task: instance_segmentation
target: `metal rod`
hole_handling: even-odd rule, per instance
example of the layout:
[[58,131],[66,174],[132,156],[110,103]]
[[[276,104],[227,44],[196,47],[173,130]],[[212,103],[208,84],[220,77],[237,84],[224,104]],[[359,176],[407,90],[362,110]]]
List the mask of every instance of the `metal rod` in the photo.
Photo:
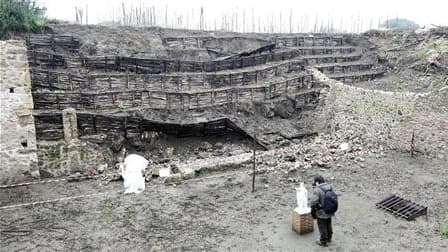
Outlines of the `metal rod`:
[[253,168],[252,185],[252,194],[255,190],[255,185],[256,163],[256,134],[254,134],[253,139]]

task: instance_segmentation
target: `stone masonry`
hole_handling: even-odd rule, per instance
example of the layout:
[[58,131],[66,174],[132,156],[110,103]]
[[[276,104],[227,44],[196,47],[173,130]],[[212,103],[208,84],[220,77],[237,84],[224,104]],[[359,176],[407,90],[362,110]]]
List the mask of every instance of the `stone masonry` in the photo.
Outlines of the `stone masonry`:
[[14,40],[0,41],[0,109],[1,113],[0,120],[0,184],[8,184],[33,178],[39,178],[40,174],[37,166],[36,141],[35,127],[33,115],[33,99],[31,93],[31,83],[27,55],[27,49],[24,41]]

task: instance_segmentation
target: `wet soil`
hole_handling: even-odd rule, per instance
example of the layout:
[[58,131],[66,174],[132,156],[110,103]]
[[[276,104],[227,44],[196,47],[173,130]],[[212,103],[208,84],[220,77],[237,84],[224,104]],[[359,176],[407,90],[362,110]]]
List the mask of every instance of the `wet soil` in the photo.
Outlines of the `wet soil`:
[[[255,193],[251,193],[250,165],[233,170],[206,175],[202,177],[185,181],[175,186],[162,184],[156,180],[151,181],[142,195],[123,195],[122,185],[119,181],[100,186],[101,180],[91,180],[73,183],[61,182],[0,190],[0,204],[4,206],[16,203],[95,193],[104,193],[96,196],[26,207],[20,207],[0,210],[0,251],[28,250],[33,251],[75,250],[92,251],[308,251],[323,251],[313,243],[318,237],[317,226],[312,234],[299,236],[291,230],[291,212],[295,205],[295,188],[299,181],[304,181],[309,189],[313,175],[319,173],[325,176],[336,188],[340,198],[340,209],[334,220],[334,241],[324,251],[447,251],[448,241],[439,235],[440,227],[448,221],[447,176],[446,161],[420,157],[410,158],[408,154],[398,153],[388,153],[382,156],[367,154],[361,163],[348,159],[343,159],[326,169],[304,168],[292,173],[277,171],[257,175]],[[393,193],[429,207],[428,214],[413,221],[402,220],[375,208],[375,203]]]

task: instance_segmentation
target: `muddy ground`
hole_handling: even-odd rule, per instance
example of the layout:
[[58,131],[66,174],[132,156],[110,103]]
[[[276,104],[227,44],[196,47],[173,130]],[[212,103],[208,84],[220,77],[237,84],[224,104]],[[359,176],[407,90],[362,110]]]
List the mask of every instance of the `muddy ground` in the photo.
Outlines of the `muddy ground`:
[[[237,169],[205,174],[198,178],[184,181],[177,185],[166,185],[157,180],[151,181],[142,195],[123,195],[122,183],[116,181],[102,186],[102,180],[90,180],[79,182],[59,182],[6,189],[0,190],[0,202],[2,206],[18,203],[95,193],[104,193],[95,196],[28,207],[20,207],[0,210],[0,251],[9,251],[173,251],[323,251],[313,243],[318,237],[317,229],[311,234],[300,236],[291,231],[291,212],[295,205],[295,188],[299,181],[305,181],[309,190],[313,175],[320,172],[335,186],[340,197],[340,209],[334,220],[334,240],[325,251],[448,251],[448,241],[439,234],[440,227],[448,221],[448,192],[446,161],[431,159],[420,156],[412,158],[406,153],[386,153],[385,155],[367,154],[358,162],[343,158],[326,168],[303,168],[293,172],[276,171],[257,175],[255,193],[251,193],[250,165],[242,166]],[[400,219],[375,208],[375,203],[393,193],[408,198],[428,207],[428,215],[409,221]]]

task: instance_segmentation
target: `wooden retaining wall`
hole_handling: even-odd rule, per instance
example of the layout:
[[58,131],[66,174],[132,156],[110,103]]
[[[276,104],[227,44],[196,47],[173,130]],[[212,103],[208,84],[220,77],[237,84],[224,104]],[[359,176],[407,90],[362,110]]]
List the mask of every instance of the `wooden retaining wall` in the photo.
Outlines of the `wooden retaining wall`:
[[69,67],[70,64],[76,67],[84,67],[90,69],[100,69],[106,71],[110,70],[121,71],[129,71],[137,73],[145,73],[156,74],[168,72],[213,72],[227,70],[231,70],[265,64],[268,62],[274,62],[288,60],[302,56],[310,57],[321,56],[338,58],[344,56],[354,54],[356,47],[306,47],[297,49],[291,49],[258,55],[242,57],[234,59],[227,59],[211,61],[186,61],[163,59],[137,58],[117,56],[71,57],[66,55],[29,50],[28,56],[31,67],[42,66],[53,68],[60,66]]
[[210,42],[219,41],[226,41],[238,39],[249,39],[263,42],[268,43],[272,42],[276,44],[277,48],[286,47],[315,46],[340,46],[349,44],[348,40],[343,35],[313,34],[292,34],[284,36],[286,35],[271,38],[270,40],[263,40],[252,37],[223,37],[201,36],[192,36],[172,37],[168,37],[162,38],[163,43],[169,47],[184,48],[205,48]]
[[325,74],[342,73],[346,73],[360,71],[364,71],[371,70],[375,65],[374,63],[370,62],[346,62],[344,63],[328,64],[318,65],[314,67],[318,69],[318,70]]
[[302,89],[311,88],[313,84],[313,77],[309,74],[304,74],[290,79],[274,83],[262,85],[256,85],[229,87],[195,92],[189,91],[180,92],[158,91],[153,91],[142,89],[132,89],[122,90],[100,91],[95,92],[89,91],[66,91],[62,92],[50,91],[33,91],[35,109],[58,109],[73,108],[81,110],[97,110],[118,109],[141,108],[179,110],[192,110],[232,104],[237,104],[241,102],[260,101],[274,98],[286,93],[290,93]]
[[[226,118],[218,118],[210,120],[193,123],[173,123],[161,121],[154,121],[138,118],[126,116],[118,116],[101,114],[83,113],[77,113],[77,122],[80,136],[96,134],[103,134],[108,135],[119,134],[123,135],[127,138],[140,137],[143,133],[148,131],[163,132],[170,135],[174,135],[178,137],[201,136],[219,135],[226,134],[234,134],[245,135],[249,137],[246,132]],[[62,117],[61,113],[41,113],[36,115],[35,114],[37,139],[40,140],[56,140],[63,139],[63,130]]]
[[330,78],[337,80],[339,80],[345,83],[351,83],[359,81],[368,81],[383,76],[385,73],[385,71],[381,69],[377,70],[372,70],[357,72],[342,73],[338,73],[327,75]]
[[28,50],[50,49],[54,51],[59,50],[63,50],[71,52],[77,52],[81,45],[80,40],[72,36],[67,35],[45,34],[29,34],[26,40]]
[[47,69],[37,68],[32,68],[31,71],[33,90],[39,90],[43,89],[52,90],[68,90],[72,91],[85,90],[101,90],[132,89],[145,89],[151,91],[188,91],[202,89],[213,89],[225,87],[240,86],[249,85],[291,72],[300,72],[304,71],[304,65],[302,61],[298,60],[290,61],[253,70],[237,71],[229,73],[196,73],[174,74],[136,74],[132,73],[120,74],[79,74],[68,72],[64,72]]

